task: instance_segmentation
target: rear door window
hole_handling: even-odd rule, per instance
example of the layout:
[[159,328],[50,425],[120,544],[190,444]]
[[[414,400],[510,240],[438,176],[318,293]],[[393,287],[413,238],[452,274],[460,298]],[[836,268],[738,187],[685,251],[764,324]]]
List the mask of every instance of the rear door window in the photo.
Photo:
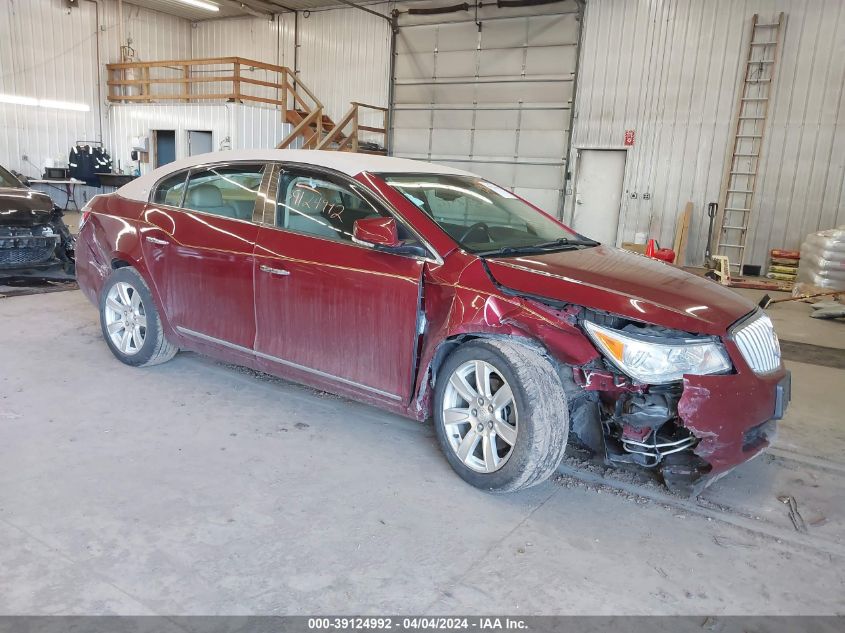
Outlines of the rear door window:
[[186,190],[183,207],[187,209],[240,220],[252,221],[255,206],[262,180],[265,165],[261,164],[213,167],[191,173]]

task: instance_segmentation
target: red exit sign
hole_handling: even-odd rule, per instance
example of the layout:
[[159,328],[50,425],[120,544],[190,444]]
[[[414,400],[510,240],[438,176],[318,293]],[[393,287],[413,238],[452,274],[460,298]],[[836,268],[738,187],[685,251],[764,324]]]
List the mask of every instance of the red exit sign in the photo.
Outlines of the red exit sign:
[[626,130],[624,134],[624,146],[633,146],[635,141],[635,130]]

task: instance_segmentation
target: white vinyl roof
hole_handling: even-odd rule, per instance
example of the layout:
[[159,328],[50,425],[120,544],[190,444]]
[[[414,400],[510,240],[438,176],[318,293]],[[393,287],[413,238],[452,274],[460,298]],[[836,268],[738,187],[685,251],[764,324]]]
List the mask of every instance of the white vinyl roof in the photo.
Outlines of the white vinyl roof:
[[432,163],[377,155],[335,151],[308,150],[250,149],[223,151],[192,156],[175,161],[159,168],[128,183],[119,189],[117,193],[124,198],[141,201],[148,201],[151,188],[155,183],[172,173],[203,164],[236,161],[277,162],[292,162],[329,168],[353,177],[363,172],[384,173],[413,173],[436,174],[471,175],[464,171]]

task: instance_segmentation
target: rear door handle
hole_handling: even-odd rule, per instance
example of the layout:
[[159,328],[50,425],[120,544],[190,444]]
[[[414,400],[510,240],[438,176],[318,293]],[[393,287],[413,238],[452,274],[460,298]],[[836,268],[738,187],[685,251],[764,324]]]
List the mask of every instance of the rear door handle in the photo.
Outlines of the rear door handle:
[[157,245],[164,246],[170,245],[168,241],[153,237],[149,236],[145,238],[147,242]]
[[290,272],[284,269],[273,268],[269,266],[265,265],[260,265],[260,271],[275,275],[285,276],[289,276]]

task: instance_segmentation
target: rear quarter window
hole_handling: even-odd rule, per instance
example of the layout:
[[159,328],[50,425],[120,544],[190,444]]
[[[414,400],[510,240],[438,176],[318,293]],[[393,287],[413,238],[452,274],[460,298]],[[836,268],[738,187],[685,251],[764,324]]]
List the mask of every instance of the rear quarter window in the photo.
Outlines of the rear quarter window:
[[160,182],[155,189],[152,198],[152,203],[161,204],[177,207],[181,206],[186,183],[187,171],[183,171],[173,175]]

